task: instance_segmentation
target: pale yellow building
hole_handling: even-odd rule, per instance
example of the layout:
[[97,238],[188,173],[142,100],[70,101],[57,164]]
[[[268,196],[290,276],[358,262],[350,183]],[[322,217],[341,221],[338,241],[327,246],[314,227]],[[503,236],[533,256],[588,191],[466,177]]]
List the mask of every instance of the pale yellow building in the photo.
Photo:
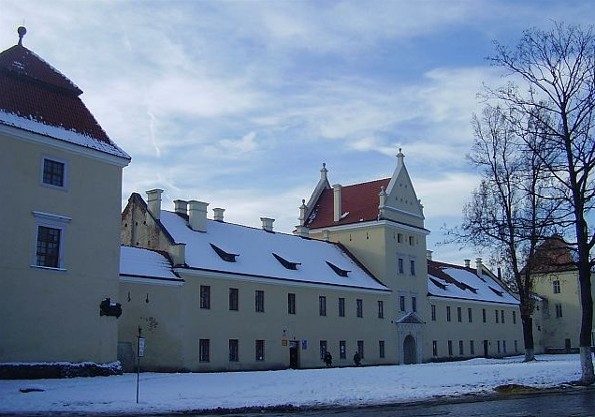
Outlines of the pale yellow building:
[[119,265],[119,215],[121,203],[122,169],[130,162],[130,157],[110,140],[79,97],[83,92],[68,79],[22,44],[23,28],[19,28],[21,39],[18,44],[0,54],[0,168],[4,200],[0,225],[4,237],[0,242],[0,363],[65,362],[89,362],[104,364],[116,361],[117,329],[117,309]]

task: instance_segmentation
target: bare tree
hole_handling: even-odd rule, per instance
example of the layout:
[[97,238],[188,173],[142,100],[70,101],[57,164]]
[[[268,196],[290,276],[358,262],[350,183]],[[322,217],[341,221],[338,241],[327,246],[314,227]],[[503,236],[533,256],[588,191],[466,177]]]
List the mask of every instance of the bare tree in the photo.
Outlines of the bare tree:
[[559,203],[558,226],[564,229],[564,237],[575,251],[574,261],[577,267],[582,311],[580,335],[579,339],[582,377],[583,384],[591,384],[595,381],[591,349],[591,336],[593,320],[593,302],[591,294],[591,270],[594,265],[590,253],[595,243],[595,236],[589,222],[589,214],[593,208],[595,153],[595,142],[593,136],[595,101],[595,36],[593,27],[584,28],[555,23],[552,30],[544,31],[537,29],[527,30],[515,49],[496,43],[496,54],[491,59],[493,64],[506,70],[514,80],[502,88],[487,89],[488,95],[502,103],[513,112],[517,130],[525,132],[525,138],[537,133],[543,140],[527,145],[532,148],[533,153],[541,159],[556,182],[557,191],[555,197]]
[[[473,116],[474,143],[468,158],[481,174],[481,184],[473,193],[471,201],[466,204],[463,211],[464,217],[462,227],[453,229],[449,233],[454,240],[483,249],[488,248],[493,259],[504,268],[506,281],[519,295],[526,361],[534,360],[534,344],[532,330],[532,315],[534,304],[531,265],[525,261],[532,257],[539,242],[553,232],[552,221],[555,206],[548,196],[549,176],[545,174],[542,161],[529,151],[525,143],[532,139],[520,137],[508,114],[499,107],[485,106],[481,118]],[[533,135],[534,142],[539,137]]]

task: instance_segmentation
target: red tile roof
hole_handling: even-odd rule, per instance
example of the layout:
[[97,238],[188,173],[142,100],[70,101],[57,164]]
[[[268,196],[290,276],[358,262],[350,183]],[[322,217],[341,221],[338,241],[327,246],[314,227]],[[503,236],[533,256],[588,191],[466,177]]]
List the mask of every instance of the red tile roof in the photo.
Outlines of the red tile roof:
[[31,121],[83,135],[94,141],[99,142],[98,146],[89,146],[89,142],[79,141],[79,145],[100,149],[120,156],[129,157],[112,142],[79,97],[83,93],[75,84],[34,53],[21,45],[16,45],[0,53],[0,112],[20,118],[24,123],[9,123],[10,117],[6,116],[0,119],[0,123],[15,126],[47,135],[33,128],[27,129],[27,122]]
[[[555,235],[545,240],[536,250],[534,255],[527,264],[531,267],[531,272],[536,273],[549,273],[575,270],[576,266],[573,259],[573,255],[571,247],[559,236]],[[526,270],[523,267],[523,272]]]
[[391,178],[389,178],[347,186],[343,186],[341,192],[341,205],[342,217],[338,222],[334,222],[334,193],[333,189],[325,189],[321,194],[318,200],[314,205],[306,222],[305,226],[311,229],[315,229],[339,225],[350,224],[367,221],[376,220],[379,213],[379,194],[382,187],[386,188]]

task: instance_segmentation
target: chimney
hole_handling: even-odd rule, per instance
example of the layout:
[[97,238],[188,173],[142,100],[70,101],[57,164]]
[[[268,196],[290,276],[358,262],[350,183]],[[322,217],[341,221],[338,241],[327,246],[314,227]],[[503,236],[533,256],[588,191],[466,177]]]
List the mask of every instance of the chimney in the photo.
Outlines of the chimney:
[[426,256],[427,260],[432,260],[432,256],[433,252],[432,250],[426,250]]
[[476,273],[479,277],[480,276],[482,275],[483,267],[482,262],[482,258],[476,258]]
[[295,234],[302,237],[309,237],[309,228],[304,226],[298,225],[300,226],[296,226],[296,229],[294,233]]
[[333,184],[334,202],[334,222],[338,222],[341,218],[342,213],[341,204],[341,192],[342,186],[339,184],[335,184],[334,186]]
[[470,268],[470,259],[464,259],[464,263],[466,268]]
[[203,232],[207,232],[207,207],[209,203],[194,200],[188,201],[188,206],[189,224],[191,229],[195,231]]
[[161,205],[161,195],[164,191],[161,189],[153,189],[146,192],[148,199],[147,204],[148,202],[148,209],[151,214],[154,218],[158,220],[160,219]]
[[187,210],[188,202],[184,200],[181,200],[177,199],[179,200],[174,200],[174,207],[175,213],[179,214],[188,215]]
[[178,243],[170,246],[169,251],[168,251],[174,265],[174,266],[182,266],[186,264],[186,259],[185,255],[186,243]]
[[262,229],[268,232],[273,232],[273,221],[274,223],[275,219],[265,217],[261,217],[262,225]]
[[224,213],[225,209],[221,208],[214,208],[213,211],[213,218],[215,221],[222,222],[224,221]]

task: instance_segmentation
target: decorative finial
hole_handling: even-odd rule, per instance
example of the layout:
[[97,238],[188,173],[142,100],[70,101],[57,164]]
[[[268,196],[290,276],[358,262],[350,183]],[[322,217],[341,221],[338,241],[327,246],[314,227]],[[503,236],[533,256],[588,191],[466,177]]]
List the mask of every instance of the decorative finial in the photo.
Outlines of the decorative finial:
[[26,28],[24,26],[20,26],[17,30],[19,36],[19,40],[18,45],[21,46],[22,46],[22,42],[23,38],[27,32]]

